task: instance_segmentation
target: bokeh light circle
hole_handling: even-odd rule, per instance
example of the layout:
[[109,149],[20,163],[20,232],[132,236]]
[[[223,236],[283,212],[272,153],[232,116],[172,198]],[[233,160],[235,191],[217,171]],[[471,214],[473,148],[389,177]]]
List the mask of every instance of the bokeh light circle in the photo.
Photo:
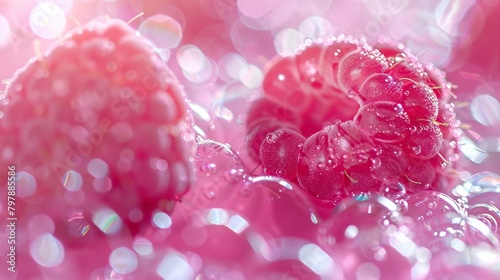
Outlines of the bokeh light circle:
[[31,11],[29,18],[30,27],[34,33],[42,38],[49,39],[53,39],[61,36],[66,26],[66,16],[64,12],[57,4],[45,2],[38,5]]
[[171,49],[177,47],[181,41],[183,36],[182,32],[182,28],[180,24],[174,19],[166,15],[158,14],[148,18],[143,22],[141,24],[139,28],[139,32],[145,37],[152,41],[156,46],[160,48]]

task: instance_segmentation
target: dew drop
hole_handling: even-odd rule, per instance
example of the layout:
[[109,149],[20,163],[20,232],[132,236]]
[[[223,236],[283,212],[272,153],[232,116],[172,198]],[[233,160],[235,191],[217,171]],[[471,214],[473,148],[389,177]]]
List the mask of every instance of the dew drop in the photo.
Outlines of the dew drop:
[[216,197],[216,192],[213,186],[209,186],[205,188],[204,194],[207,199],[212,200]]
[[421,147],[418,145],[412,147],[412,152],[416,155],[420,154],[421,152]]
[[266,137],[266,141],[271,144],[277,143],[276,142],[279,136],[275,133],[269,133]]
[[437,207],[437,203],[434,201],[430,202],[429,201],[428,208],[431,209],[435,209]]
[[372,165],[370,167],[370,171],[373,171],[379,168],[380,168],[381,164],[381,161],[379,157],[375,157],[377,158],[373,158],[371,159]]
[[394,183],[384,182],[381,186],[379,192],[385,196],[390,199],[393,199],[398,198],[406,194],[406,190],[404,185],[402,183],[398,182]]
[[216,164],[212,163],[205,163],[200,166],[200,170],[201,174],[206,175],[204,176],[209,176],[217,173],[217,168]]
[[395,155],[393,156],[400,157],[402,153],[402,150],[400,149],[394,149],[393,154]]

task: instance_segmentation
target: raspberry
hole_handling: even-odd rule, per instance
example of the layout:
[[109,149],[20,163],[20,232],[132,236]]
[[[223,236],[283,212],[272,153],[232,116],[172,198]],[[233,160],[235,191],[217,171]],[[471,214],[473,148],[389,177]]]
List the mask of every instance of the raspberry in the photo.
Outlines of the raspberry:
[[[341,196],[378,192],[386,185],[400,184],[406,186],[406,192],[413,193],[426,189],[436,189],[443,186],[442,181],[452,182],[458,158],[457,140],[461,133],[452,105],[448,103],[451,95],[450,86],[442,72],[432,65],[423,66],[411,52],[400,44],[385,42],[372,47],[363,41],[341,35],[337,37],[323,38],[316,43],[307,44],[295,56],[274,59],[264,79],[262,98],[273,100],[271,107],[263,107],[258,99],[250,109],[248,131],[249,135],[255,135],[260,128],[252,124],[256,115],[263,116],[258,120],[265,132],[289,126],[307,138],[300,153],[297,168],[297,179],[301,186],[312,195],[323,200],[337,201]],[[259,161],[269,163],[279,161],[278,153],[261,153]],[[287,117],[275,117],[273,106],[281,111],[290,112]],[[249,143],[249,149],[254,150],[264,145],[262,140],[257,143]],[[279,120],[279,125],[273,124],[274,128],[266,128],[265,123],[269,126]],[[282,149],[291,151],[292,147]]]
[[[193,179],[193,169],[189,158],[195,153],[191,121],[180,85],[170,71],[155,54],[153,45],[139,36],[132,28],[120,21],[111,21],[104,25],[91,23],[66,36],[64,40],[51,48],[47,55],[31,61],[25,68],[19,70],[9,86],[0,110],[4,114],[0,121],[0,161],[3,165],[15,164],[19,172],[25,172],[34,177],[32,191],[22,199],[36,204],[53,195],[83,191],[86,205],[110,206],[124,221],[129,221],[129,214],[134,210],[141,211],[145,220],[155,210],[171,211],[171,202],[179,199],[191,186]],[[74,207],[68,201],[62,200],[61,207]]]

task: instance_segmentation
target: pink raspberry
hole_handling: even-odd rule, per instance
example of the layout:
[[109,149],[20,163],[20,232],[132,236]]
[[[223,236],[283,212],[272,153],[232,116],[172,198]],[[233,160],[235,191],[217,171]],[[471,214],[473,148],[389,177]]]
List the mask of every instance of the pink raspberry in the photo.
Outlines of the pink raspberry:
[[[453,105],[448,103],[451,96],[451,86],[445,79],[445,74],[431,65],[423,66],[408,49],[392,42],[370,46],[364,41],[342,35],[337,37],[324,38],[301,49],[295,56],[275,59],[269,68],[263,82],[264,100],[272,100],[268,107],[261,107],[262,101],[257,100],[250,110],[248,122],[250,135],[258,133],[259,127],[250,125],[258,120],[261,125],[274,123],[279,119],[279,124],[262,132],[266,134],[280,128],[290,126],[307,138],[297,158],[292,159],[297,162],[297,179],[301,186],[312,195],[325,200],[332,200],[347,195],[380,192],[386,185],[402,183],[408,193],[443,187],[442,181],[449,183],[453,181],[458,158],[457,140],[461,132],[453,110]],[[287,118],[276,118],[270,114],[276,108],[290,113]],[[258,161],[266,162],[276,161],[271,154],[260,154]],[[263,142],[252,142],[249,148],[254,155]],[[282,144],[279,149],[291,152],[292,148]]]
[[17,173],[29,178],[26,184],[19,185],[18,194],[29,203],[41,202],[55,195],[61,196],[61,207],[77,207],[63,198],[68,193],[82,193],[88,211],[93,211],[92,207],[110,207],[126,222],[144,220],[155,210],[172,211],[172,203],[188,191],[193,181],[193,170],[191,160],[195,150],[194,135],[182,87],[172,73],[155,53],[154,46],[122,21],[111,21],[104,25],[92,23],[77,29],[51,48],[48,54],[34,59],[25,67],[17,72],[9,86],[0,108],[0,161],[2,166],[16,165]]

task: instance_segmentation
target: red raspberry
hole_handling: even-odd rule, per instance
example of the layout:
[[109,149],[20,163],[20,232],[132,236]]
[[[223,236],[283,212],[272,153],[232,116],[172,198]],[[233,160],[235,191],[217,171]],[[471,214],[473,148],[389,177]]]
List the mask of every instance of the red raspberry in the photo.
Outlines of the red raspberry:
[[[0,120],[0,161],[2,166],[15,164],[18,172],[28,173],[32,179],[30,186],[19,186],[19,190],[26,187],[23,199],[34,204],[56,194],[83,192],[85,205],[95,207],[111,207],[123,220],[128,221],[134,211],[146,220],[153,210],[171,211],[171,202],[179,199],[190,188],[193,178],[193,170],[190,158],[194,153],[194,135],[181,86],[155,53],[152,44],[138,35],[131,27],[120,21],[111,21],[104,25],[91,23],[66,36],[64,40],[51,48],[47,55],[30,61],[28,65],[18,71],[9,86],[0,110],[3,116]],[[63,199],[60,207],[77,207]]]
[[[323,38],[298,52],[296,56],[274,60],[265,77],[263,86],[264,98],[273,100],[276,108],[282,108],[291,113],[289,118],[279,118],[281,127],[291,126],[307,138],[300,153],[297,169],[297,178],[301,186],[313,195],[325,200],[334,200],[340,196],[378,192],[388,184],[400,183],[406,186],[409,193],[440,187],[443,181],[451,182],[458,157],[457,140],[460,135],[459,123],[455,119],[452,105],[448,104],[451,95],[449,83],[445,80],[443,72],[430,65],[424,67],[412,53],[400,44],[390,43],[379,44],[372,48],[363,41],[343,36],[335,38]],[[262,117],[258,119],[261,124],[277,120],[266,112],[274,111],[272,107],[261,107],[258,100],[250,110],[248,124],[256,122],[255,111]],[[272,162],[272,154],[261,154],[261,162]],[[249,133],[256,134],[257,127],[253,126]],[[258,149],[256,144],[251,149]]]

